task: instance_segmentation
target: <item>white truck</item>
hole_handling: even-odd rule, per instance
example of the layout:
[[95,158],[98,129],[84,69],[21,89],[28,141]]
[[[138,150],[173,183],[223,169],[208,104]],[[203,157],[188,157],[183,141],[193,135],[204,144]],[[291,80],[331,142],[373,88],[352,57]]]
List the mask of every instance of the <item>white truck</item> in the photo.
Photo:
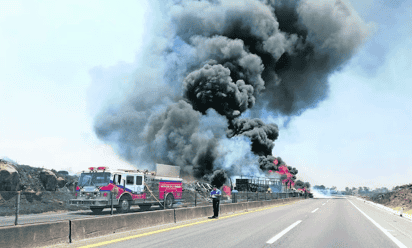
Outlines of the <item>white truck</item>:
[[100,213],[105,208],[109,208],[112,204],[116,208],[118,212],[128,212],[131,205],[137,205],[143,210],[147,210],[153,205],[158,205],[164,208],[172,208],[174,203],[182,201],[182,180],[180,177],[180,167],[176,166],[160,164],[156,164],[156,171],[153,172],[136,170],[123,170],[111,171],[106,167],[90,167],[89,171],[81,173],[75,195],[75,199],[70,200],[70,205],[88,205],[94,213]]

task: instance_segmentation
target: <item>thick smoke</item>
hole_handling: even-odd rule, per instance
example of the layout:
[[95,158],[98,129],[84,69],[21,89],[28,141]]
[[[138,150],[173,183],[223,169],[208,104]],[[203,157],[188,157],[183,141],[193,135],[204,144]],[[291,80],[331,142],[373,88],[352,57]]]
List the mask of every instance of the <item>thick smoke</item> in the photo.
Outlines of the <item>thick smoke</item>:
[[272,153],[272,150],[274,146],[274,141],[278,138],[279,134],[279,130],[276,124],[266,124],[259,119],[234,119],[231,123],[227,132],[228,139],[238,135],[244,135],[250,138],[252,145],[251,150],[257,155],[262,156],[266,156]]
[[[164,11],[155,17],[162,19],[160,35],[150,41],[151,47],[146,50],[139,67],[134,76],[133,85],[116,102],[99,114],[95,120],[95,131],[98,137],[113,145],[121,156],[132,163],[146,168],[157,162],[183,166],[192,165],[196,177],[214,181],[247,171],[254,174],[286,167],[288,180],[296,180],[296,168],[287,168],[282,159],[271,156],[275,140],[280,136],[277,124],[267,124],[259,119],[240,118],[245,111],[259,112],[263,109],[275,114],[279,113],[288,116],[298,115],[307,108],[315,107],[317,103],[327,97],[329,75],[343,66],[352,56],[368,35],[367,27],[351,8],[339,0],[274,0],[204,1],[181,0],[159,4]],[[241,148],[246,154],[239,154],[231,145],[249,145],[248,149]],[[240,163],[243,158],[247,163]]]
[[299,180],[298,179],[295,183],[295,188],[299,189],[304,187],[305,185],[303,181]]
[[[258,103],[261,107],[265,105],[268,109],[287,115],[294,115],[299,114],[307,108],[316,107],[317,103],[327,97],[328,89],[328,76],[347,62],[365,40],[369,33],[367,25],[361,20],[351,7],[340,0],[268,0],[264,1],[248,0],[238,1],[184,1],[173,9],[172,20],[176,28],[176,34],[187,43],[195,45],[193,37],[209,38],[218,36],[222,36],[235,41],[242,40],[247,52],[258,56],[263,63],[264,69],[261,74],[266,88]],[[203,54],[202,58],[211,58],[211,54]],[[234,69],[234,74],[237,75],[238,70]],[[208,53],[209,49],[204,52]]]
[[228,177],[225,171],[223,170],[215,170],[212,175],[210,181],[210,183],[218,188],[222,187],[227,181]]
[[230,70],[220,65],[206,65],[202,68],[191,73],[187,76],[184,82],[184,87],[186,88],[185,97],[192,103],[194,108],[204,114],[211,108],[216,110],[219,114],[224,115],[230,118],[237,116],[255,104],[255,99],[253,95],[253,87],[245,84],[243,80],[239,80],[234,84],[230,76]]
[[259,163],[260,167],[263,171],[267,171],[271,170],[276,171],[278,168],[279,167],[275,164],[274,163],[275,157],[271,155],[267,155],[269,156],[263,156],[259,157]]

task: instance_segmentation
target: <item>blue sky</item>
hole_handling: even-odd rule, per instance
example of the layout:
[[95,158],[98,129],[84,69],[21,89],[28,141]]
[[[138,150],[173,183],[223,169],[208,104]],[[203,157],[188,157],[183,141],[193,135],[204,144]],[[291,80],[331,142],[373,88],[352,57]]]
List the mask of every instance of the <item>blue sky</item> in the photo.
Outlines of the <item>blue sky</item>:
[[[93,131],[93,117],[107,104],[105,100],[124,90],[132,79],[132,73],[138,66],[138,58],[142,55],[143,44],[150,42],[146,34],[150,31],[154,14],[145,1],[129,1],[121,5],[108,1],[10,1],[0,0],[0,111],[0,157],[7,157],[20,163],[40,167],[70,170],[74,173],[92,165],[106,165],[113,168],[130,168],[129,164],[121,160],[110,147],[97,139]],[[410,183],[412,175],[412,64],[409,60],[412,56],[412,1],[393,1],[389,4],[378,0],[352,1],[352,5],[366,22],[375,24],[375,33],[352,60],[339,72],[335,72],[330,78],[330,96],[314,109],[307,110],[300,116],[292,118],[287,128],[282,127],[283,120],[267,116],[264,121],[280,124],[280,134],[273,151],[274,155],[282,157],[287,163],[300,171],[297,177],[314,185],[336,186],[341,189],[348,186],[390,187]],[[115,76],[108,77],[104,74],[117,69]],[[99,84],[95,83],[100,77],[105,79]]]

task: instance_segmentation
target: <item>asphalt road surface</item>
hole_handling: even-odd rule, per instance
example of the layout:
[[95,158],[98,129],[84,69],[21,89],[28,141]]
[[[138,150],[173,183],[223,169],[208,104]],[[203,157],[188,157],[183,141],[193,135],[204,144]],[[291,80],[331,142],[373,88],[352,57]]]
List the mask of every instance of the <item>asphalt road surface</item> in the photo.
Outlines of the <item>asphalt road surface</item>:
[[307,248],[314,247],[351,247],[355,248],[366,247],[374,248],[379,247],[389,248],[394,247],[412,247],[412,222],[369,205],[354,197],[336,197],[329,199],[322,199],[318,198],[303,200],[287,205],[272,207],[266,210],[245,212],[226,215],[214,220],[203,218],[189,224],[177,223],[172,227],[162,227],[156,231],[144,230],[138,235],[132,234],[128,236],[111,235],[104,238],[92,239],[75,244],[67,245],[71,247],[78,247],[84,245],[98,245],[92,247],[180,247],[245,247],[249,248],[256,247],[303,247]]

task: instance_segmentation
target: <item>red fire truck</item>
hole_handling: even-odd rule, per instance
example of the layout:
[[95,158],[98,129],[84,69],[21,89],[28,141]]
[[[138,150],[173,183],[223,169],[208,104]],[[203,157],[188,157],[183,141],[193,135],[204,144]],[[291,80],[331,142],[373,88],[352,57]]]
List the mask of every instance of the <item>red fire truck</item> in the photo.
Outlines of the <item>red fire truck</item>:
[[105,208],[109,208],[112,204],[116,208],[118,212],[128,212],[131,205],[138,205],[142,210],[147,210],[153,205],[158,205],[164,208],[172,208],[174,203],[182,201],[182,180],[180,177],[180,167],[160,164],[156,164],[156,171],[154,172],[135,170],[123,170],[111,171],[106,167],[90,167],[88,171],[81,173],[75,195],[75,199],[70,200],[70,205],[88,205],[94,213],[100,213]]

